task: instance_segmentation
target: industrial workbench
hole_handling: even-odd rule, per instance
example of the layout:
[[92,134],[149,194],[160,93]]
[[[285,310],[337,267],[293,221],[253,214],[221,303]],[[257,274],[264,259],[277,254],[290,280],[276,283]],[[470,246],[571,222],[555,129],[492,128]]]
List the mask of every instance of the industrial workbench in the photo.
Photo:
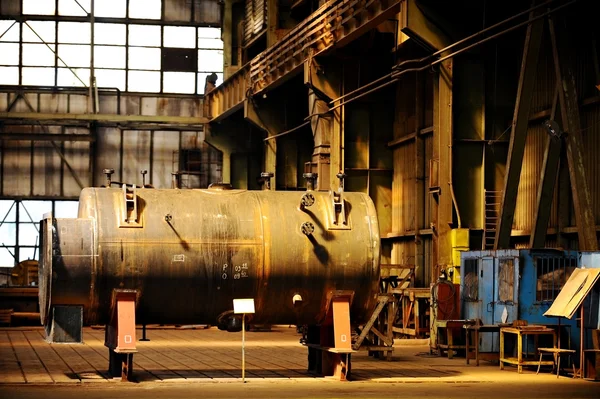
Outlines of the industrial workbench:
[[[500,364],[500,369],[503,370],[505,363],[518,365],[518,373],[522,373],[522,366],[554,365],[554,361],[545,361],[537,359],[528,360],[523,358],[523,338],[533,334],[534,338],[534,349],[537,350],[537,343],[539,335],[552,335],[553,339],[553,347],[557,348],[557,336],[554,329],[543,326],[521,326],[517,327],[504,327],[500,329],[500,356],[499,360]],[[506,357],[505,350],[505,334],[511,334],[516,335],[517,341],[517,357]]]

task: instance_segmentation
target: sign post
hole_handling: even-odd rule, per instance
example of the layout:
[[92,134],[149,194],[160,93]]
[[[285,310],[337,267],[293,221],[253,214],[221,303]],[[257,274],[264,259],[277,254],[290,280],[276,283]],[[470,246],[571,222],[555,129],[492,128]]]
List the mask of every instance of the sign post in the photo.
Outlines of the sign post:
[[246,299],[233,299],[234,314],[242,314],[242,382],[245,383],[245,314],[254,314],[255,312],[254,302],[253,298],[248,298]]

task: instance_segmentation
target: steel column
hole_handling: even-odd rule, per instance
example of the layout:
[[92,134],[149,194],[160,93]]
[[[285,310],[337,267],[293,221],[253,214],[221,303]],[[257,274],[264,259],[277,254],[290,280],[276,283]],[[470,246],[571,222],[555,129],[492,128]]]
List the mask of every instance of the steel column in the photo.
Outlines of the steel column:
[[[509,247],[519,184],[527,134],[531,102],[537,69],[537,65],[543,33],[544,19],[539,19],[528,25],[524,46],[514,114],[507,161],[504,188],[494,246],[495,250]],[[534,13],[530,13],[530,19],[534,17]]]
[[434,79],[434,139],[432,160],[439,160],[438,177],[440,192],[434,195],[433,208],[433,256],[431,277],[435,282],[436,276],[436,267],[442,267],[452,264],[452,256],[450,234],[453,217],[453,209],[450,185],[450,170],[452,166],[450,162],[450,149],[453,123],[452,106],[453,97],[452,92],[452,61],[448,60],[441,64],[437,79]]
[[[532,229],[530,240],[530,248],[542,248],[544,247],[549,219],[550,221],[551,208],[556,183],[559,172],[560,158],[562,146],[562,137],[549,136],[547,140],[542,168],[540,185],[538,191]],[[550,120],[554,120],[558,97],[559,86],[557,86],[551,113]]]
[[591,197],[586,179],[581,128],[578,99],[576,90],[575,73],[569,48],[568,33],[566,26],[561,26],[560,35],[556,35],[554,19],[550,18],[549,24],[557,81],[560,82],[559,99],[561,110],[561,115],[566,135],[565,141],[573,201],[578,229],[579,249],[592,251],[598,249],[598,241],[596,236],[595,221]]
[[[415,144],[415,196],[414,200],[415,234],[415,259],[414,257],[415,268],[414,272],[420,285],[426,284],[424,267],[425,263],[424,256],[424,246],[423,241],[419,233],[420,229],[424,227],[425,201],[425,189],[424,185],[425,173],[425,150],[424,137],[418,132],[425,127],[425,122],[424,118],[425,110],[425,100],[424,83],[425,75],[418,72],[415,76],[415,117],[416,125]],[[419,328],[415,323],[415,329]]]
[[[262,101],[259,107],[254,99],[246,99],[244,102],[244,118],[256,127],[267,133],[267,137],[275,135],[284,129],[285,110],[276,109],[278,104],[274,105],[276,102],[267,103],[266,101]],[[269,172],[274,173],[272,188],[276,189],[277,140],[275,139],[265,141],[264,154],[263,172]]]

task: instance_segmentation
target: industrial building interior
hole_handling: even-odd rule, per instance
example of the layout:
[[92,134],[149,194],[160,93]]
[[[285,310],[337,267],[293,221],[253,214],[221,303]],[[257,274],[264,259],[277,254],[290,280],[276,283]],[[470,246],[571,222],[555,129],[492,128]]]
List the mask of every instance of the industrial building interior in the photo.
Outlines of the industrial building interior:
[[0,397],[18,398],[133,395],[137,397],[256,397],[518,397],[600,398],[600,168],[600,38],[596,0],[0,0]]

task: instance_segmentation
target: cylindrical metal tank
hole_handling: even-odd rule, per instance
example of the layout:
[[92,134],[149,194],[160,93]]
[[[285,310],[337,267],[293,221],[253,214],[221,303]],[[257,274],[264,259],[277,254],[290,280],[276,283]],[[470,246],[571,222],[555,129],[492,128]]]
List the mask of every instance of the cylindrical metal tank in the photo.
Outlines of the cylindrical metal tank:
[[380,246],[379,230],[375,208],[370,198],[363,193],[343,192],[343,209],[336,205],[333,193],[229,190],[189,190],[86,188],[80,194],[78,219],[45,219],[42,224],[40,272],[40,305],[42,321],[47,326],[53,305],[83,305],[85,324],[104,324],[108,322],[113,289],[134,289],[138,291],[136,317],[139,324],[215,324],[218,316],[232,309],[233,298],[254,298],[256,311],[251,322],[258,324],[318,324],[323,318],[329,295],[335,290],[354,291],[351,313],[352,322],[365,322],[376,301],[379,274]]

